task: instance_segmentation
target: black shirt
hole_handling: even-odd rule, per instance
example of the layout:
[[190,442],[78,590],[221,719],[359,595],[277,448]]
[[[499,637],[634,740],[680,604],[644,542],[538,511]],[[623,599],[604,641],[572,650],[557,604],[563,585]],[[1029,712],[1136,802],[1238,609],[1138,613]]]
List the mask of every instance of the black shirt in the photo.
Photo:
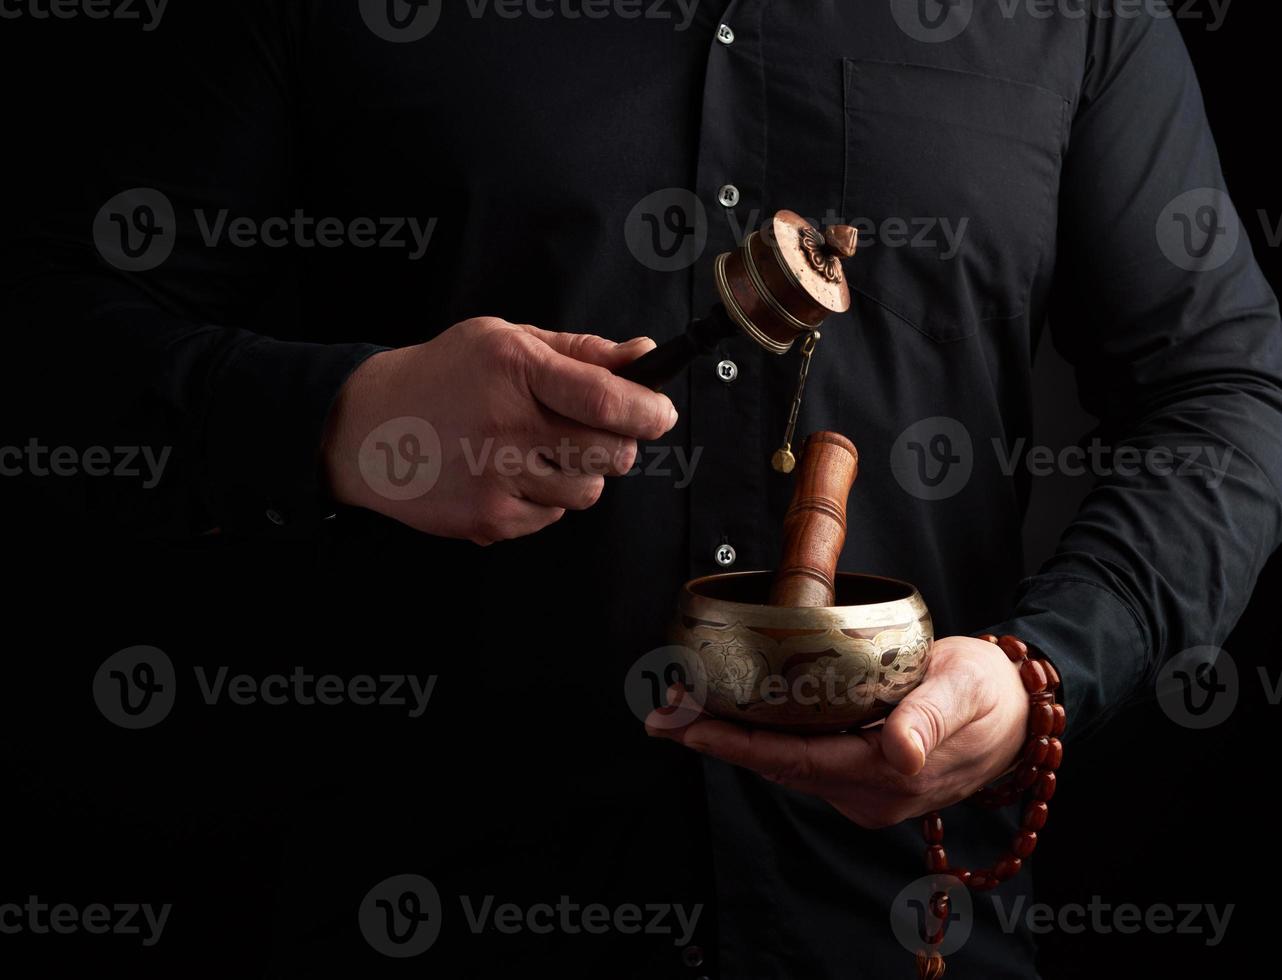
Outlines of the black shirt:
[[[80,537],[70,583],[133,625],[82,643],[86,665],[133,641],[164,646],[191,695],[147,742],[119,743],[126,760],[161,752],[181,793],[144,786],[164,827],[211,808],[251,837],[263,858],[243,871],[193,859],[190,841],[169,842],[193,915],[174,931],[289,976],[344,961],[365,972],[392,966],[361,939],[355,910],[370,887],[394,873],[424,874],[443,896],[442,939],[423,956],[440,975],[494,976],[499,964],[547,962],[567,976],[882,977],[912,966],[890,932],[890,904],[922,868],[916,826],[865,832],[820,803],[645,737],[622,692],[632,664],[662,641],[680,583],[722,569],[714,554],[731,544],[736,569],[772,567],[791,481],[770,471],[798,366],[734,339],[668,386],[682,421],[594,507],[532,537],[481,550],[345,511],[332,520],[316,464],[322,424],[342,380],[377,348],[418,342],[475,314],[622,339],[673,336],[714,301],[712,262],[780,208],[861,227],[861,251],[848,263],[855,308],[824,325],[797,431],[843,431],[862,453],[842,567],[910,580],[924,593],[940,636],[1000,626],[1043,648],[1064,675],[1070,740],[1098,726],[1170,654],[1225,637],[1281,532],[1282,348],[1277,307],[1231,209],[1192,71],[1172,19],[1132,10],[1042,17],[1019,5],[959,3],[939,22],[886,0],[512,6],[246,0],[209,9],[172,6],[154,31],[114,35],[95,60],[108,88],[69,123],[78,192],[53,179],[10,263],[25,429],[51,445],[172,447],[161,482],[31,478],[41,503],[131,536],[189,543],[108,552]],[[1109,445],[1097,483],[1049,563],[1022,583],[1020,527],[1028,492],[1032,354],[1047,323]],[[439,674],[433,702],[420,718],[202,708],[185,670],[198,663],[254,672],[301,663],[319,671]],[[673,934],[471,934],[460,905],[461,901],[704,905],[685,957]],[[948,961],[958,976],[1032,976],[1032,944],[981,900],[970,941]],[[1011,815],[949,810],[952,858],[981,865],[1005,844]],[[190,896],[232,891],[231,878],[256,882],[234,915]],[[1025,874],[996,892],[1009,906],[1030,887]]]

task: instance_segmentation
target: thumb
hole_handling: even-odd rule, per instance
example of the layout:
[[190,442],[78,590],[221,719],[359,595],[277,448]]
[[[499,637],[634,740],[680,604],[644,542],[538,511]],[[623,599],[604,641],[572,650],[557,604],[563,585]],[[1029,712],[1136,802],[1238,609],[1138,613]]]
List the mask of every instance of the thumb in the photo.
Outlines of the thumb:
[[892,767],[904,775],[914,775],[922,769],[931,753],[957,731],[974,720],[979,708],[974,673],[965,666],[965,662],[959,658],[938,665],[937,669],[928,672],[926,679],[895,707],[886,721],[881,742],[883,754]]
[[625,366],[655,346],[654,341],[646,337],[637,337],[622,343],[616,343],[596,335],[566,332],[558,332],[527,326],[525,330],[533,334],[558,353],[582,362],[592,364],[613,371]]

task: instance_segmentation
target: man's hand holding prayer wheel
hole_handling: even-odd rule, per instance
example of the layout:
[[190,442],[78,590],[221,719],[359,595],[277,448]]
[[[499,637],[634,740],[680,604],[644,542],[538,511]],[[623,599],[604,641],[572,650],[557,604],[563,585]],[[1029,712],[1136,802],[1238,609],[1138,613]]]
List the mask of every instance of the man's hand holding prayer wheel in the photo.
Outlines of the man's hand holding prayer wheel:
[[[378,353],[363,363],[344,384],[331,413],[322,454],[331,492],[338,503],[371,509],[428,533],[486,544],[530,534],[560,519],[566,511],[590,508],[602,493],[605,477],[627,474],[635,462],[638,440],[656,439],[673,427],[678,416],[669,398],[611,373],[655,346],[644,337],[619,344],[592,335],[554,332],[490,317],[461,322],[427,343]],[[439,440],[439,459],[432,462],[432,480],[419,494],[387,494],[368,478],[371,468],[394,465],[377,454],[393,452],[397,423],[427,425]],[[370,439],[382,427],[388,438]]]

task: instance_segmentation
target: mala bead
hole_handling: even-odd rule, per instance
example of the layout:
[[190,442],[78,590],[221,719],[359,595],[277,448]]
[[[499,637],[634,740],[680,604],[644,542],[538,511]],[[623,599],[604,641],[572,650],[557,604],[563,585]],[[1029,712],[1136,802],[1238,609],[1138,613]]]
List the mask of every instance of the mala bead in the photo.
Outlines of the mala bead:
[[1036,782],[1039,777],[1040,769],[1036,766],[1026,766],[1019,769],[1016,773],[1013,780],[1013,785],[1018,791],[1022,792],[1028,790]]
[[1021,765],[1026,766],[1041,766],[1047,758],[1050,750],[1050,739],[1045,736],[1030,738],[1026,745]]
[[1063,753],[1063,749],[1062,744],[1058,738],[1053,737],[1048,740],[1047,751],[1044,760],[1040,764],[1043,769],[1054,771],[1058,769],[1062,761]]
[[1047,688],[1048,679],[1043,667],[1039,661],[1031,659],[1025,659],[1020,664],[1019,671],[1021,680],[1026,691],[1031,694],[1043,692]]
[[943,823],[942,818],[938,812],[933,812],[928,814],[923,818],[922,831],[925,841],[931,845],[941,844],[943,840]]
[[1021,829],[1027,831],[1037,831],[1043,829],[1048,816],[1048,807],[1046,803],[1041,801],[1035,801],[1028,804],[1024,812],[1021,823]]
[[1022,860],[1018,857],[1012,854],[1006,854],[998,861],[993,870],[993,876],[1000,881],[1005,881],[1013,877],[1018,873],[1022,866]]
[[[922,832],[927,845],[926,860],[929,871],[953,875],[961,886],[976,892],[986,892],[1018,874],[1037,846],[1040,832],[1048,817],[1048,802],[1055,794],[1057,783],[1056,772],[1063,760],[1063,745],[1059,738],[1067,726],[1064,706],[1056,702],[1055,693],[1061,686],[1060,676],[1053,666],[1039,654],[1031,654],[1027,645],[1014,636],[985,634],[979,638],[997,646],[1018,669],[1021,682],[1029,698],[1028,736],[1012,776],[995,787],[984,787],[972,796],[972,801],[987,807],[1007,806],[1028,790],[1033,795],[1023,812],[1019,830],[1013,838],[1009,848],[990,869],[949,868],[946,852],[942,845],[944,834],[942,815],[936,810],[923,817]],[[942,942],[950,906],[946,891],[932,894],[931,910],[944,925],[926,941],[933,946]],[[919,970],[928,962],[919,952]],[[938,966],[942,975],[942,958],[938,958]]]
[[948,922],[951,905],[951,901],[946,891],[940,891],[935,893],[931,897],[930,904],[931,912],[934,917],[942,922]]
[[927,850],[927,866],[929,871],[936,872],[946,872],[948,868],[947,858],[945,850],[941,845],[932,845]]
[[999,646],[1011,661],[1017,663],[1027,658],[1028,654],[1028,648],[1022,641],[1011,635],[1003,635],[997,641]]
[[1047,678],[1047,690],[1052,691],[1058,690],[1062,683],[1060,676],[1053,665],[1047,660],[1041,660],[1040,663]]
[[1056,787],[1056,776],[1054,772],[1046,771],[1040,774],[1033,786],[1034,798],[1039,801],[1046,802],[1053,798]]
[[1059,706],[1045,703],[1038,703],[1030,705],[1029,720],[1030,732],[1036,736],[1048,736],[1052,734],[1055,721],[1054,708]]

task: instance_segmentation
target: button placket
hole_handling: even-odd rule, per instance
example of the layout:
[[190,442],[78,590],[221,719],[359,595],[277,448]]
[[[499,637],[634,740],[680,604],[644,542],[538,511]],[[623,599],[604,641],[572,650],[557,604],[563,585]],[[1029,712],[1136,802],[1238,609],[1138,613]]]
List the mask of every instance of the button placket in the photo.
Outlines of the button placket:
[[[764,560],[755,538],[766,510],[767,463],[757,448],[763,445],[763,376],[756,363],[763,353],[745,336],[725,340],[711,366],[689,372],[689,451],[701,453],[698,475],[689,487],[690,573],[697,576],[736,567],[756,567]],[[763,4],[749,0],[734,0],[722,15],[728,38],[717,28],[706,73],[695,192],[708,208],[709,231],[707,245],[692,273],[692,307],[695,315],[703,315],[717,300],[713,265],[717,254],[738,248],[742,238],[763,221],[761,191],[765,186],[765,121],[762,97],[764,65],[760,34]]]

